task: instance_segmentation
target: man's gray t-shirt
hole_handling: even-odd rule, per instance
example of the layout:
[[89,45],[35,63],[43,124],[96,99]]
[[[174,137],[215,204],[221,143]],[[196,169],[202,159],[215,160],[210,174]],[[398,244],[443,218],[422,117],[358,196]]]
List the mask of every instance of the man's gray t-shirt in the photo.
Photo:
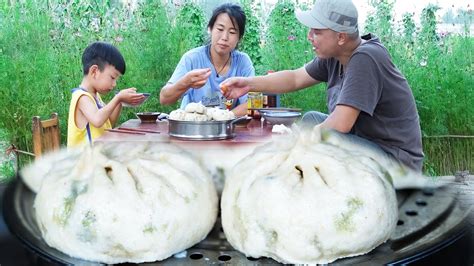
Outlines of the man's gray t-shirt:
[[423,159],[420,124],[414,98],[410,88],[405,78],[393,64],[386,48],[380,43],[378,38],[369,34],[361,38],[368,40],[355,50],[344,70],[337,59],[333,58],[327,59],[316,58],[306,66],[307,73],[316,80],[327,82],[327,100],[329,113],[333,112],[337,105],[345,105],[353,107],[361,111],[352,129],[352,133],[376,143],[385,151],[411,168],[421,172]]

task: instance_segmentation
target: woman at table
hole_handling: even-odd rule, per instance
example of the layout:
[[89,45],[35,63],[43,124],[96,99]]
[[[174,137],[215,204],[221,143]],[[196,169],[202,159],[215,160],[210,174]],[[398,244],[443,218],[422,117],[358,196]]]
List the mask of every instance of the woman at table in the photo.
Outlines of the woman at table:
[[[182,97],[181,106],[182,110],[189,102],[200,102],[206,106],[223,106],[224,99],[219,86],[221,82],[230,77],[241,76],[245,77],[256,75],[252,62],[247,54],[236,50],[239,42],[242,38],[244,34],[246,21],[246,16],[240,6],[228,3],[219,6],[215,9],[208,23],[208,31],[210,34],[210,41],[207,45],[191,49],[183,55],[174,72],[168,82],[160,91],[160,104],[173,104]],[[247,95],[244,95],[234,101],[231,108],[234,113],[238,116],[246,114],[247,106]]]

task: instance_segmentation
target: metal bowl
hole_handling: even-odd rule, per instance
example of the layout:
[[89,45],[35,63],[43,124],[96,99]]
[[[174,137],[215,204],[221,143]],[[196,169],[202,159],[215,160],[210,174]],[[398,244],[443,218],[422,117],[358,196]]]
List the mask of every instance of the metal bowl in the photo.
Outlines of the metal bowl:
[[264,119],[268,122],[273,125],[280,124],[282,124],[286,126],[291,126],[295,121],[301,117],[301,113],[300,112],[290,111],[266,111],[261,113]]
[[235,130],[235,124],[239,122],[244,120],[248,120],[248,117],[245,116],[234,119],[218,121],[185,121],[170,119],[168,117],[169,127],[169,135],[178,138],[188,140],[220,140],[227,139],[235,137],[234,128]]

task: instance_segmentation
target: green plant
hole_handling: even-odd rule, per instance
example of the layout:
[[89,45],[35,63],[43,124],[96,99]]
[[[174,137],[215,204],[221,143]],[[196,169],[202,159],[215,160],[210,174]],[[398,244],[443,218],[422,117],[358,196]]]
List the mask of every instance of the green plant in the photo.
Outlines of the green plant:
[[175,20],[175,29],[178,30],[182,37],[182,41],[186,46],[188,48],[200,46],[204,44],[205,40],[205,33],[207,30],[206,25],[206,21],[204,13],[202,9],[197,5],[190,2],[186,2],[179,10]]
[[[159,90],[167,82],[180,58],[188,50],[202,44],[205,40],[205,18],[202,7],[196,3],[177,7],[177,14],[181,16],[178,23],[171,6],[158,1],[147,0],[139,1],[136,9],[118,1],[74,0],[51,0],[47,1],[7,1],[0,5],[0,107],[0,130],[6,131],[5,139],[22,150],[31,150],[31,117],[38,114],[45,119],[52,112],[59,112],[62,137],[62,143],[66,142],[67,120],[71,89],[77,86],[82,79],[81,56],[84,49],[89,43],[99,40],[110,42],[117,46],[123,54],[127,63],[127,72],[118,83],[117,88],[137,87],[138,91],[153,93],[144,105],[137,108],[124,108],[119,122],[134,118],[137,111],[154,111],[169,112],[178,107],[178,103],[168,106],[161,106],[158,100]],[[420,29],[415,28],[411,15],[406,14],[402,21],[403,29],[397,33],[393,17],[393,2],[386,0],[372,1],[375,11],[368,17],[366,29],[378,35],[389,51],[395,64],[406,77],[414,93],[424,136],[443,135],[474,135],[474,106],[471,102],[474,97],[473,56],[474,39],[467,28],[462,34],[436,34],[436,7],[428,6],[422,14],[422,25]],[[291,1],[279,1],[271,12],[267,21],[258,21],[268,9],[247,0],[241,0],[248,17],[247,31],[241,44],[241,49],[249,54],[254,62],[257,74],[266,74],[268,70],[279,70],[300,68],[314,57],[307,35],[308,30],[295,19],[294,8],[308,8]],[[452,174],[452,170],[468,170],[474,172],[469,154],[472,144],[461,141],[434,141],[427,137],[424,146],[427,157],[425,168],[432,174]],[[282,106],[300,107],[305,111],[316,110],[327,112],[325,83],[315,87],[280,96]],[[26,156],[20,156],[20,161],[27,161]],[[472,12],[464,14],[472,20]]]
[[2,97],[2,106],[9,108],[0,108],[0,119],[3,128],[9,131],[10,141],[22,148],[31,147],[31,120],[32,116],[51,112],[55,110],[51,106],[61,102],[63,93],[50,86],[55,78],[59,67],[51,62],[56,62],[56,54],[48,34],[50,21],[46,13],[45,7],[33,2],[28,2],[22,5],[18,4],[11,7],[8,13],[3,14],[4,23],[0,37],[1,56],[0,75],[0,93]]
[[16,162],[17,164],[16,155],[12,152],[8,152],[8,143],[9,137],[7,131],[0,129],[0,184],[8,181],[15,176],[16,172]]
[[260,22],[255,15],[262,3],[255,4],[253,8],[251,7],[252,3],[251,1],[243,1],[243,8],[246,15],[246,30],[245,34],[240,42],[239,46],[239,50],[247,53],[255,66],[261,65],[262,58],[261,51],[260,43],[261,43],[260,35],[261,29]]
[[403,33],[404,41],[410,44],[413,44],[415,35],[416,27],[415,23],[413,19],[413,13],[411,13],[405,12],[402,17],[403,27]]
[[474,170],[474,158],[472,154],[472,151],[474,147],[474,138],[469,138],[442,137],[440,138],[423,138],[423,145],[426,156],[424,164],[424,169],[426,173],[433,176],[438,174],[453,175],[458,171],[462,171],[467,170],[471,172]]
[[436,17],[436,11],[440,9],[438,6],[431,4],[430,3],[427,7],[423,8],[421,18],[421,25],[420,40],[425,44],[434,44],[438,41],[438,37],[436,31],[436,24],[437,26]]
[[366,25],[366,29],[370,32],[374,33],[387,45],[392,41],[394,32],[393,29],[393,24],[394,20],[393,15],[393,7],[395,2],[387,0],[370,0],[369,2],[371,6],[375,9],[375,13],[369,13],[368,18]]
[[14,163],[11,161],[5,161],[0,163],[0,183],[5,183],[9,181],[10,181],[10,179],[14,177],[16,172]]
[[269,17],[267,22],[268,28],[265,38],[265,45],[262,51],[263,57],[263,65],[268,67],[268,69],[274,70],[295,69],[300,67],[312,59],[313,55],[311,46],[307,39],[308,28],[297,21],[294,14],[295,10],[295,6],[291,1],[280,0],[276,4]]

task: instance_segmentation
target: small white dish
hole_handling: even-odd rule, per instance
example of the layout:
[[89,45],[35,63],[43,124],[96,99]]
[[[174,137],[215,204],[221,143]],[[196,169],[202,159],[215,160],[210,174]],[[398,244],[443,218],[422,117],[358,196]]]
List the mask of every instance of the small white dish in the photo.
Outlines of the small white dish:
[[277,111],[273,112],[271,111],[267,111],[262,113],[262,117],[269,123],[273,125],[282,124],[289,127],[290,126],[298,119],[302,116],[300,112],[288,111]]

